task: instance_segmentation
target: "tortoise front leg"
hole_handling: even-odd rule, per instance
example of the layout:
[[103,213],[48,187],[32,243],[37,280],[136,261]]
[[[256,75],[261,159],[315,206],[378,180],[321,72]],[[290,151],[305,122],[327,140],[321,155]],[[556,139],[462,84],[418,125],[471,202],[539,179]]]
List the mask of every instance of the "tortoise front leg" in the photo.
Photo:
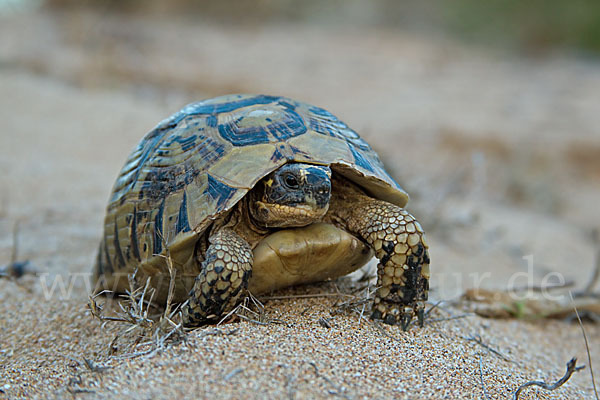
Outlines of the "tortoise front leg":
[[201,272],[196,278],[188,302],[183,309],[183,321],[185,326],[197,326],[219,318],[234,308],[242,295],[246,291],[252,271],[253,254],[250,245],[236,233],[228,229],[221,229],[209,237],[209,244],[205,257],[201,264]]
[[358,195],[343,208],[345,212],[340,216],[347,229],[360,237],[372,246],[379,261],[377,286],[371,318],[380,319],[389,324],[401,324],[404,330],[408,327],[413,316],[417,315],[420,326],[423,324],[424,301],[428,299],[429,280],[430,274],[428,249],[421,226],[407,211],[398,206],[362,195]]

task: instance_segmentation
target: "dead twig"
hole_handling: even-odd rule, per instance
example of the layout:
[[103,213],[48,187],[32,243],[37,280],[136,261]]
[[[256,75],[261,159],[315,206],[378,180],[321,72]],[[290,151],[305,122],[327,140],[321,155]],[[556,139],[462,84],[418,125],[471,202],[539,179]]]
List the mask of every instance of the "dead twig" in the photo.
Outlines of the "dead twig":
[[425,319],[430,315],[432,311],[438,307],[438,306],[444,302],[444,300],[441,300],[432,305],[429,309],[425,311],[424,315],[424,319]]
[[350,295],[351,299],[347,301],[343,302],[339,304],[336,302],[333,306],[337,309],[332,312],[333,316],[334,315],[345,312],[355,312],[359,317],[358,322],[359,326],[364,316],[367,304],[371,303],[373,299],[373,295],[379,287],[372,288],[367,285],[354,292],[354,293],[358,293],[363,292],[359,295]]
[[281,324],[286,324],[282,320],[270,318],[266,314],[263,303],[255,297],[252,293],[248,292],[248,296],[245,297],[244,300],[222,318],[216,325],[218,327],[225,321],[229,319],[233,315],[234,315],[241,319],[258,325]]
[[577,358],[572,358],[567,364],[567,369],[563,377],[561,378],[553,384],[549,384],[542,381],[531,381],[526,383],[522,385],[514,392],[513,396],[513,400],[518,400],[520,394],[522,390],[530,386],[539,386],[546,390],[554,391],[568,381],[573,373],[585,368],[585,366],[576,366]]
[[591,378],[594,391],[596,399],[598,400],[599,398],[596,386],[591,357],[589,346],[586,333],[582,322],[577,309],[574,304],[573,295],[569,292],[572,304],[581,329],[585,344],[588,360]]
[[478,344],[487,350],[496,355],[505,361],[511,362],[517,364],[517,363],[511,360],[498,351],[493,348],[485,343],[483,341],[480,335],[475,335],[468,337],[464,337],[462,338],[468,341],[472,341]]
[[[142,287],[137,281],[138,271],[128,275],[129,289],[125,294],[120,296],[122,300],[118,302],[119,309],[115,316],[105,316],[101,305],[97,304],[95,300],[102,292],[90,298],[88,304],[92,316],[102,321],[104,325],[109,322],[118,322],[125,323],[127,327],[116,334],[109,347],[109,354],[113,354],[117,348],[117,340],[126,335],[133,336],[133,343],[129,347],[131,352],[123,356],[127,358],[132,358],[153,353],[164,349],[168,342],[175,343],[185,339],[181,306],[173,307],[173,300],[175,287],[176,271],[167,246],[163,239],[163,246],[166,250],[166,255],[156,255],[165,258],[170,280],[166,303],[163,311],[158,318],[150,315],[150,310],[153,304],[155,293],[155,288],[151,286],[151,280],[148,276],[145,283]],[[133,351],[141,346],[151,346],[143,351]]]

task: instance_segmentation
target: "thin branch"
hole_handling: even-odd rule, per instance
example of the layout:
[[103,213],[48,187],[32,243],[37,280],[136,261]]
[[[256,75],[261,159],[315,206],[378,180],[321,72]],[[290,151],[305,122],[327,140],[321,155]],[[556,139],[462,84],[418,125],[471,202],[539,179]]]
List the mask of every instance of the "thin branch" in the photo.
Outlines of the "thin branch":
[[483,341],[480,335],[474,335],[470,337],[464,337],[462,338],[468,341],[472,341],[478,344],[489,351],[506,361],[516,363],[501,353],[485,343]]
[[552,391],[558,388],[568,381],[573,373],[579,371],[586,366],[576,366],[577,358],[572,358],[567,364],[567,369],[563,377],[561,378],[553,384],[548,384],[542,381],[531,381],[526,383],[522,385],[514,392],[513,396],[513,400],[518,400],[520,394],[522,390],[530,386],[539,386],[544,389]]
[[599,399],[594,376],[591,356],[589,347],[586,333],[582,322],[577,309],[574,303],[573,296],[570,291],[569,293],[572,304],[582,332],[584,339],[588,358],[588,362],[590,367],[590,371],[592,382],[593,387],[596,399]]

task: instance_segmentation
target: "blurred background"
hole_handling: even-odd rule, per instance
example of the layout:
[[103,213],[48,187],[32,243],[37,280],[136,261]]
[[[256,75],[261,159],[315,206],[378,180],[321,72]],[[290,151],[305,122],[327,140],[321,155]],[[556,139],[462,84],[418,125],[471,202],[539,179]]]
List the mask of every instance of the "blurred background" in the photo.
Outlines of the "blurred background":
[[[161,120],[191,101],[236,92],[276,94],[296,98],[328,109],[353,127],[378,151],[390,171],[412,196],[409,207],[422,221],[432,243],[433,298],[449,298],[474,285],[505,287],[513,273],[528,270],[523,256],[534,255],[535,265],[533,280],[536,284],[553,270],[582,285],[591,276],[600,220],[600,2],[584,1],[457,0],[452,2],[373,0],[158,1],[0,0],[0,169],[10,172],[1,175],[2,256],[7,259],[11,248],[10,226],[21,219],[22,253],[50,271],[89,271],[101,231],[104,210],[111,186],[125,158],[142,136]],[[492,272],[492,278],[480,279],[481,272]]]

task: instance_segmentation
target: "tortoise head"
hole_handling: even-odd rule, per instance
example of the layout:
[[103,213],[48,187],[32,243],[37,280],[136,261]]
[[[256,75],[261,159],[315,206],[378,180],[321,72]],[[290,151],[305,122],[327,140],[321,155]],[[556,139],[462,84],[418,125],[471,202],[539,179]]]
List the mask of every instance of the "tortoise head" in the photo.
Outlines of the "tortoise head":
[[286,164],[263,179],[254,190],[250,203],[250,212],[255,221],[260,225],[266,227],[299,227],[308,225],[321,219],[328,210],[331,191],[331,171],[329,167],[298,163]]

